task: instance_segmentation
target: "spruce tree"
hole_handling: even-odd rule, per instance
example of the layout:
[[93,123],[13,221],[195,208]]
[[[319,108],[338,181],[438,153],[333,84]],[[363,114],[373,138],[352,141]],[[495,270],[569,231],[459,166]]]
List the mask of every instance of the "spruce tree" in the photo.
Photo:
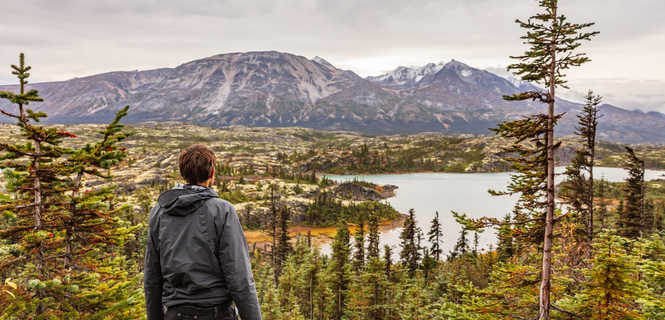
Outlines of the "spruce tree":
[[364,226],[364,222],[361,218],[356,234],[354,238],[354,245],[355,249],[353,257],[353,265],[354,269],[358,274],[362,270],[365,264],[365,237]]
[[441,249],[440,245],[442,241],[442,231],[441,226],[439,220],[439,214],[437,210],[433,219],[431,222],[431,226],[428,235],[428,239],[431,245],[430,253],[436,261],[440,261]]
[[497,247],[498,261],[505,262],[514,255],[512,227],[510,226],[511,219],[510,215],[506,215],[503,220],[498,232],[498,243]]
[[623,221],[622,221],[625,211],[624,206],[625,208],[625,200],[620,198],[617,206],[615,210],[615,221],[616,227],[619,231],[623,230]]
[[655,206],[653,200],[649,199],[644,200],[643,214],[642,223],[642,229],[641,231],[643,236],[647,236],[651,234],[655,231],[656,220],[655,217]]
[[600,225],[600,229],[601,231],[606,228],[607,218],[608,213],[606,199],[606,182],[603,176],[598,184],[598,190],[597,194],[598,202],[598,207],[597,214],[595,214]]
[[73,133],[54,127],[44,127],[37,123],[48,115],[28,108],[28,103],[42,101],[37,90],[25,90],[30,69],[21,53],[18,65],[12,65],[13,73],[19,80],[19,93],[0,92],[0,98],[8,100],[17,107],[16,111],[0,110],[1,114],[15,120],[25,141],[13,144],[0,142],[0,167],[15,178],[10,188],[16,195],[4,201],[0,207],[10,222],[0,230],[0,238],[5,240],[11,250],[6,250],[0,242],[0,274],[11,279],[16,292],[11,294],[13,298],[2,302],[3,316],[15,318],[102,318],[113,314],[117,319],[129,318],[135,313],[140,292],[130,287],[136,283],[128,277],[121,246],[133,230],[118,215],[125,207],[116,209],[107,205],[114,195],[113,186],[94,189],[84,187],[83,182],[86,176],[111,179],[107,172],[126,157],[126,152],[115,144],[127,137],[119,123],[120,119],[126,115],[128,107],[121,109],[114,120],[102,133],[102,141],[80,147],[63,147],[64,139],[76,137]]
[[377,214],[375,212],[371,212],[369,219],[368,245],[367,248],[367,259],[369,260],[373,258],[379,258],[379,239],[380,241],[379,227]]
[[639,237],[643,228],[642,224],[644,216],[645,185],[644,180],[644,175],[645,165],[643,160],[637,157],[633,149],[629,147],[625,147],[627,152],[625,159],[625,168],[628,172],[628,177],[625,184],[624,191],[626,201],[625,206],[619,217],[621,224],[620,234],[625,237],[634,239]]
[[467,237],[467,234],[468,230],[464,227],[460,230],[460,235],[451,254],[451,258],[454,258],[464,256],[468,252],[469,248]]
[[384,245],[384,258],[385,262],[384,271],[386,276],[388,280],[392,280],[392,250],[390,246],[388,245]]
[[478,252],[479,244],[479,239],[478,232],[476,231],[474,231],[474,245],[472,253],[475,258],[477,256],[479,251]]
[[334,304],[332,320],[340,320],[343,318],[347,303],[348,292],[350,277],[350,236],[348,227],[345,222],[341,222],[338,227],[335,239],[332,245],[332,262],[330,266],[330,270],[332,278],[332,289],[334,297]]
[[402,231],[400,235],[401,244],[400,242],[401,249],[400,256],[402,265],[406,267],[411,277],[413,276],[419,265],[420,258],[419,247],[417,239],[418,235],[418,230],[415,219],[415,211],[410,208],[408,217],[405,219]]
[[[489,190],[490,194],[497,196],[518,194],[519,197],[513,211],[514,212],[513,223],[519,236],[517,240],[528,243],[537,244],[542,243],[545,232],[546,216],[548,203],[547,198],[547,148],[548,144],[547,129],[548,117],[542,114],[529,116],[522,119],[505,122],[492,129],[499,136],[511,142],[501,148],[504,155],[503,159],[509,162],[509,169],[513,172],[510,176],[510,180],[506,191]],[[500,225],[499,220],[487,223]],[[562,116],[558,114],[555,118],[555,123]],[[557,149],[561,143],[557,143],[553,148]]]
[[575,299],[580,302],[578,314],[585,319],[641,319],[638,312],[636,303],[644,291],[644,284],[638,280],[638,266],[627,248],[632,246],[631,242],[627,239],[605,233],[600,235],[594,243],[594,254],[590,262],[591,269],[586,271],[586,280],[583,284],[584,288]]
[[281,271],[286,260],[288,256],[292,249],[290,242],[290,237],[288,233],[288,222],[290,218],[290,210],[285,206],[279,209],[279,241],[277,251],[278,252],[276,273],[278,277],[281,275]]
[[549,319],[550,303],[550,291],[552,236],[555,208],[554,153],[555,149],[554,134],[554,128],[557,117],[555,113],[556,91],[558,87],[567,88],[564,72],[572,67],[578,67],[590,60],[585,54],[577,51],[583,41],[588,41],[599,32],[585,32],[584,30],[595,23],[588,23],[577,24],[568,22],[566,17],[559,12],[558,0],[538,0],[542,12],[530,17],[527,21],[515,21],[527,32],[522,38],[529,47],[523,55],[514,57],[518,62],[507,67],[512,71],[526,81],[544,85],[548,91],[535,90],[504,97],[508,100],[535,100],[548,105],[547,113],[543,115],[546,119],[546,127],[545,142],[547,170],[546,175],[546,209],[544,229],[542,272],[539,303],[539,319]]
[[582,141],[581,147],[577,149],[571,163],[566,169],[565,174],[568,177],[566,183],[562,185],[561,196],[574,210],[578,225],[583,226],[587,239],[592,240],[594,232],[594,184],[593,173],[595,154],[596,133],[597,129],[599,114],[598,106],[602,100],[602,97],[594,95],[593,91],[588,91],[586,98],[586,103],[581,113],[577,115],[578,119],[578,125],[576,129],[576,134]]
[[[278,235],[278,223],[279,211],[278,204],[279,200],[278,187],[275,183],[271,183],[269,188],[270,190],[269,203],[270,209],[266,218],[265,225],[265,229],[268,234],[271,238],[270,255],[271,253],[271,262],[274,269],[276,269],[278,261],[277,241]],[[275,276],[275,285],[278,281],[278,275],[276,271]]]

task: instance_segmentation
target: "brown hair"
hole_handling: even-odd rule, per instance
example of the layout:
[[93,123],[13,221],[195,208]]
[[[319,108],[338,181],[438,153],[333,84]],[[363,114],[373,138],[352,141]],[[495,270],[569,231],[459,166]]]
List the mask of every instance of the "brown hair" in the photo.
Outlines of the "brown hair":
[[200,144],[196,144],[189,147],[182,152],[179,157],[179,168],[181,176],[183,177],[188,184],[195,184],[207,181],[211,177],[216,161],[215,153],[207,146]]

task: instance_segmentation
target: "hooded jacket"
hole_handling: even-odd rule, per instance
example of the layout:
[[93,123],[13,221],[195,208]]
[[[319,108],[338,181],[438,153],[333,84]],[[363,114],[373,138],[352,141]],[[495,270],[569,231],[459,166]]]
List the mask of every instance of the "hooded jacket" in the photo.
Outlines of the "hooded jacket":
[[200,186],[190,185],[177,185],[176,187],[161,194],[156,205],[150,212],[144,273],[144,287],[148,320],[163,320],[163,306],[169,307],[181,304],[194,304],[202,306],[229,306],[231,302],[235,303],[243,320],[261,320],[261,314],[250,264],[247,245],[236,211],[230,203],[219,198],[214,190]]

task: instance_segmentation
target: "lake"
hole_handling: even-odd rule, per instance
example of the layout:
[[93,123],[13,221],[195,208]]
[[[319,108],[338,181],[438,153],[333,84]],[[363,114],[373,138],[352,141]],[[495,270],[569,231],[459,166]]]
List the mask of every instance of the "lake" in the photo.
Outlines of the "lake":
[[[511,212],[518,196],[492,196],[487,193],[489,189],[504,190],[509,181],[510,173],[415,173],[410,174],[350,175],[327,175],[328,178],[338,181],[346,181],[357,179],[371,182],[382,185],[387,184],[397,185],[396,196],[386,200],[399,212],[407,213],[409,209],[414,209],[418,226],[423,230],[425,237],[430,227],[430,223],[436,211],[438,211],[444,235],[442,249],[446,254],[453,249],[461,231],[461,227],[455,222],[450,210],[468,214],[471,218],[484,216],[500,218]],[[594,177],[598,179],[603,178],[608,181],[623,181],[626,177],[626,171],[619,168],[596,167],[594,171]],[[400,227],[381,233],[381,249],[385,243],[393,247],[395,254],[392,259],[398,258]],[[496,244],[495,230],[487,230],[479,236],[479,247],[484,250],[491,244]],[[646,170],[644,179],[651,180],[664,177],[665,171],[651,170]],[[330,244],[321,246],[322,252],[330,252]],[[468,233],[469,244],[473,246],[473,233]],[[564,179],[559,174],[556,179],[558,183]],[[559,167],[556,172],[561,173],[565,168]],[[430,244],[423,238],[423,245]]]

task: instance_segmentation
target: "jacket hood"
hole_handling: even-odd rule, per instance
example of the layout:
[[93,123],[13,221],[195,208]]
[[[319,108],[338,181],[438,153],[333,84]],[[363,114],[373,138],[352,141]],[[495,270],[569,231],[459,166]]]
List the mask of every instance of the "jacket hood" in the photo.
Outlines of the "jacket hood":
[[196,185],[179,185],[161,194],[158,199],[159,204],[166,214],[178,216],[185,216],[194,212],[200,208],[207,199],[218,197],[217,193],[212,189]]

